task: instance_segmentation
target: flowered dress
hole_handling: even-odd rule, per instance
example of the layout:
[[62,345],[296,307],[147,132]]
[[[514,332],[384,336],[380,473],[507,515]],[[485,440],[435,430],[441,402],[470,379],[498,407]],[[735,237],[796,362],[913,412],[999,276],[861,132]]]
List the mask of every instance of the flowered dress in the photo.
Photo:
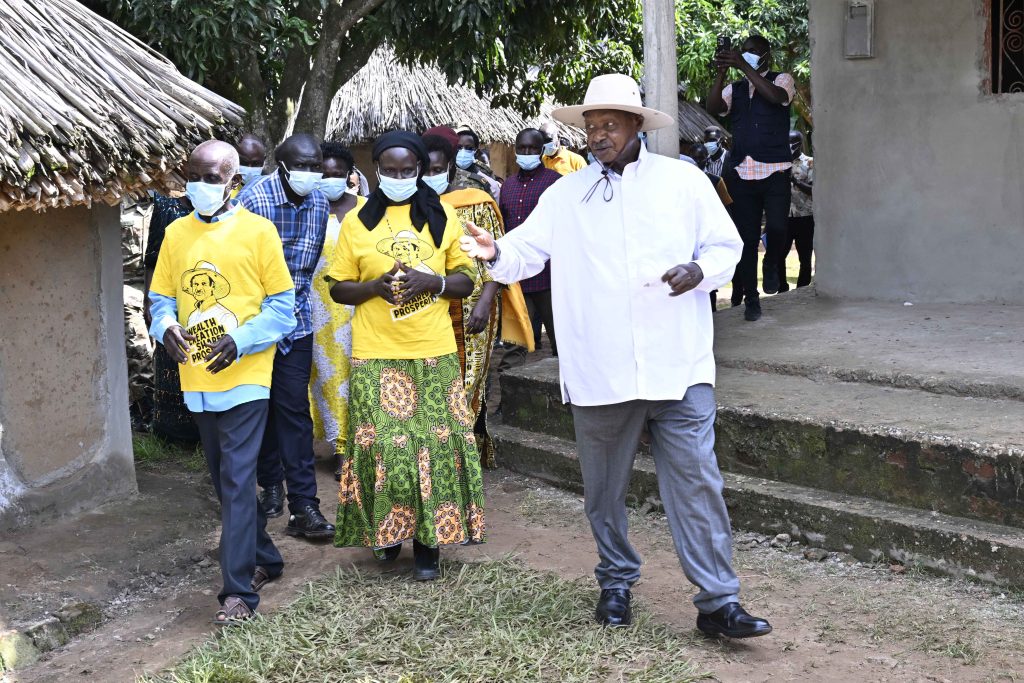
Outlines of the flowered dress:
[[[350,366],[352,351],[352,334],[351,323],[354,307],[336,304],[330,297],[330,285],[325,278],[330,268],[340,231],[340,222],[333,212],[329,217],[324,249],[313,276],[311,302],[312,321],[314,338],[312,366],[310,380],[310,401],[315,437],[336,443],[336,450],[340,452],[347,437],[349,410],[348,406]],[[360,197],[352,211],[358,211],[366,201]]]
[[[376,296],[357,306],[353,320],[353,353],[349,403],[349,436],[341,469],[335,546],[363,546],[380,549],[414,539],[429,547],[484,541],[484,505],[481,466],[448,311],[449,300],[426,294],[395,306]],[[397,257],[410,268],[433,273],[471,273],[472,263],[458,247],[462,229],[453,209],[447,206],[448,220],[441,244],[435,244],[427,226],[415,229],[407,206],[389,206],[384,220],[369,231],[354,210],[346,215],[329,277],[336,281],[370,281],[391,269]]]

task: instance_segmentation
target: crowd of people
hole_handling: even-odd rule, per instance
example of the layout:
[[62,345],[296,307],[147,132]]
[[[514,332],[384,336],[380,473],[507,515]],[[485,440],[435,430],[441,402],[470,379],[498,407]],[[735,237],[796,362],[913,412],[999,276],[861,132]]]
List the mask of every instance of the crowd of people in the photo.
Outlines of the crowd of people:
[[[499,372],[522,364],[545,336],[559,363],[563,399],[572,406],[588,516],[601,559],[595,571],[601,591],[594,616],[605,626],[631,623],[630,589],[639,577],[640,558],[627,540],[626,494],[638,441],[647,430],[676,550],[687,577],[697,586],[698,628],[708,633],[744,638],[771,632],[769,623],[744,612],[731,562],[731,533],[714,452],[714,364],[711,329],[715,290],[732,280],[734,306],[745,301],[747,320],[760,318],[756,272],[757,249],[765,232],[764,291],[784,290],[785,258],[795,240],[801,264],[797,287],[810,283],[813,161],[803,153],[803,137],[788,130],[793,78],[770,71],[770,45],[755,35],[738,51],[721,52],[708,108],[730,116],[731,136],[715,125],[683,148],[688,163],[648,153],[644,133],[675,124],[668,115],[643,106],[636,81],[616,73],[593,79],[583,104],[556,109],[554,118],[586,131],[590,161],[567,147],[553,122],[520,131],[515,142],[516,172],[503,179],[488,166],[474,130],[440,125],[421,131],[390,131],[376,139],[365,175],[345,146],[298,132],[269,152],[257,136],[198,144],[186,163],[184,198],[156,197],[146,258],[147,315],[157,347],[155,430],[172,438],[200,440],[222,511],[220,606],[213,619],[218,626],[244,621],[256,614],[260,590],[283,574],[284,561],[267,529],[267,520],[288,513],[286,535],[370,549],[381,562],[393,562],[411,542],[416,580],[436,579],[442,546],[484,542],[486,523],[482,468],[496,464],[487,426],[487,379],[495,346],[505,346]],[[333,442],[339,505],[330,520],[321,511],[313,447],[316,438]],[[727,70],[738,69],[744,77],[725,86]],[[660,320],[657,334],[645,323]]]

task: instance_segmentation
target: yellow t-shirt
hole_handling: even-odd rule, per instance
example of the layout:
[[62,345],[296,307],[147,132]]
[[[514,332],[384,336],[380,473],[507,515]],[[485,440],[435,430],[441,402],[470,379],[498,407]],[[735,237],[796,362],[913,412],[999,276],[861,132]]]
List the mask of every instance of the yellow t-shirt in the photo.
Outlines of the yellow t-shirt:
[[213,223],[202,222],[193,214],[180,218],[167,227],[151,285],[151,291],[177,299],[178,322],[197,339],[190,343],[189,361],[179,367],[182,391],[222,392],[247,383],[270,387],[275,347],[245,356],[215,375],[207,371],[204,359],[212,345],[224,334],[237,328],[258,314],[264,298],[295,288],[284,258],[282,243],[275,226],[268,220],[239,206],[235,215]]
[[[332,265],[327,276],[334,280],[368,282],[393,269],[396,258],[407,266],[430,274],[443,275],[459,271],[472,273],[473,263],[458,245],[463,229],[454,209],[444,204],[448,220],[440,247],[435,245],[426,223],[420,232],[412,225],[409,205],[387,207],[384,217],[372,231],[367,229],[354,209],[344,216]],[[376,296],[356,306],[352,325],[353,357],[361,359],[419,359],[455,353],[457,349],[449,309],[449,300],[425,294],[395,307]]]
[[586,167],[587,165],[585,158],[564,147],[560,147],[554,156],[542,156],[542,164],[547,168],[555,171],[562,175],[566,175]]

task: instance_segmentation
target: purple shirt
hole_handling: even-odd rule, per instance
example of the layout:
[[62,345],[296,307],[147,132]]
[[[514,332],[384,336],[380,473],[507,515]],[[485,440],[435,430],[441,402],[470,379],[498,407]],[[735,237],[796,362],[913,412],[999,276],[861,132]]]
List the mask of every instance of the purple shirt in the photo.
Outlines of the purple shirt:
[[[507,179],[503,185],[499,204],[506,233],[511,231],[523,223],[536,207],[542,193],[562,176],[555,171],[540,166],[532,171],[521,170]],[[548,262],[542,272],[521,282],[522,291],[527,294],[551,290],[550,262]]]

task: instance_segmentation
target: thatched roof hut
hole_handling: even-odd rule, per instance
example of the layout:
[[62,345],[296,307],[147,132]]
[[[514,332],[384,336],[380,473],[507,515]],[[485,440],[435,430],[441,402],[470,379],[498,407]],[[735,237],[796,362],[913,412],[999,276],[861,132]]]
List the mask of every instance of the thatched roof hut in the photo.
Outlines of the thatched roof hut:
[[123,196],[150,188],[165,190],[182,182],[173,170],[197,142],[212,137],[220,126],[241,124],[243,109],[183,77],[172,63],[112,23],[97,16],[74,0],[5,0],[0,5],[0,151],[0,211],[64,207],[99,200],[113,205]]
[[[488,99],[479,97],[471,88],[461,84],[450,85],[442,71],[434,67],[410,67],[399,63],[392,48],[383,46],[376,50],[366,64],[336,95],[333,101],[327,127],[327,138],[353,147],[371,141],[384,132],[395,129],[422,130],[435,125],[467,123],[477,132],[483,142],[513,145],[518,131],[552,119],[551,111],[559,105],[545,102],[538,117],[527,119],[512,108],[492,108]],[[679,104],[679,130],[681,139],[701,139],[705,126],[719,124],[700,107],[681,98]],[[583,130],[557,122],[563,136],[569,139],[571,147],[582,147],[587,143]]]
[[[371,141],[384,132],[396,129],[420,131],[432,126],[466,123],[478,134],[483,142],[513,144],[519,131],[551,119],[550,114],[557,105],[545,102],[538,117],[529,120],[511,108],[492,108],[489,100],[478,96],[471,88],[461,84],[450,85],[442,71],[436,67],[422,66],[410,67],[399,63],[391,46],[382,46],[373,53],[365,66],[339,90],[333,101],[327,127],[327,138],[353,147]],[[585,136],[580,129],[556,122],[562,135],[570,140],[572,147],[585,145]]]

